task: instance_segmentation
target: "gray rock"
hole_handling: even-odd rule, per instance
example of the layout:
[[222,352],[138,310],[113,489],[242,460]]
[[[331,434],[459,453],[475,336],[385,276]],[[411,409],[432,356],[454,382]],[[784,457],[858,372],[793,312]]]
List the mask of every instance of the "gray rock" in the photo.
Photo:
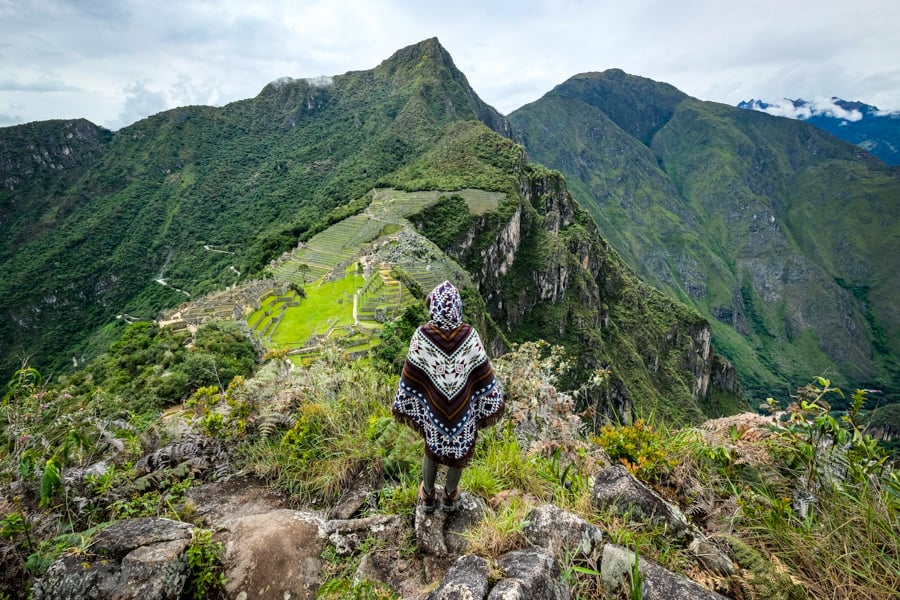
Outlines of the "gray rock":
[[[725,597],[701,586],[688,578],[670,571],[648,559],[641,556],[638,560],[638,570],[643,580],[641,597],[645,600],[727,600]],[[636,554],[626,548],[608,543],[603,550],[601,566],[601,581],[605,592],[611,596],[617,596],[623,589],[627,592],[630,588],[631,576]]]
[[705,568],[721,575],[729,575],[734,573],[734,566],[728,555],[716,546],[697,528],[690,523],[678,507],[668,502],[637,479],[623,465],[616,465],[602,470],[596,475],[593,496],[594,504],[601,510],[611,507],[620,513],[628,512],[641,518],[664,523],[674,535],[685,538],[692,538],[687,549]]
[[489,595],[487,600],[529,600],[533,599],[552,600],[569,600],[572,592],[561,579],[559,567],[551,554],[540,548],[511,551],[498,558],[498,565],[506,577],[496,584]]
[[[487,510],[485,503],[478,497],[462,491],[455,511],[446,514],[439,506],[433,514],[426,514],[420,504],[417,508],[415,518],[415,528],[417,547],[421,552],[438,557],[443,557],[464,554],[468,545],[462,534],[469,528],[482,520]],[[437,498],[442,498],[442,488],[437,488]]]
[[161,542],[191,539],[191,526],[186,523],[162,518],[146,517],[144,518],[130,519],[117,522],[101,531],[95,536],[92,545],[92,549],[99,554],[119,560],[134,549]]
[[483,600],[487,593],[489,582],[488,578],[489,570],[486,559],[472,555],[465,555],[456,560],[437,589],[428,595],[428,600]]
[[191,540],[191,528],[188,524],[161,518],[142,518],[122,521],[114,524],[99,533],[93,540],[92,553],[84,556],[68,555],[57,560],[33,587],[33,599],[40,600],[88,599],[99,600],[111,599],[174,600],[180,597],[188,576],[188,570],[185,552]]
[[393,539],[399,536],[403,526],[402,519],[397,515],[389,515],[388,514],[358,519],[336,519],[325,522],[323,531],[339,556],[347,556],[356,552],[369,536],[373,534],[383,539]]
[[600,511],[611,507],[619,513],[630,513],[642,518],[665,523],[674,534],[679,535],[687,532],[690,528],[688,521],[679,508],[669,503],[637,479],[623,465],[615,465],[601,470],[596,476],[593,493],[593,501]]
[[687,549],[689,553],[701,563],[707,569],[719,575],[726,576],[734,574],[735,570],[734,564],[731,558],[711,541],[704,536],[697,534],[689,544]]
[[223,522],[224,531],[226,591],[231,598],[239,599],[280,600],[287,597],[312,600],[318,591],[322,562],[320,557],[324,544],[320,531],[325,527],[321,519],[309,513],[284,509],[235,518]]
[[589,557],[603,544],[604,532],[576,515],[567,512],[554,505],[546,504],[533,509],[526,518],[527,524],[523,531],[525,537],[531,545],[547,549],[559,560],[571,554]]

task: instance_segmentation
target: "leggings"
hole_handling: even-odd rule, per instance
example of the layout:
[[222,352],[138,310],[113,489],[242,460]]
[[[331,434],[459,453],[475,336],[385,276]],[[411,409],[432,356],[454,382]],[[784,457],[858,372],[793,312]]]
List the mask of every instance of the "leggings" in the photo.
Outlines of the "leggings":
[[[438,465],[426,452],[423,463],[423,479],[425,491],[430,494],[434,489]],[[456,490],[461,476],[462,467],[448,467],[445,485],[445,493],[451,494]]]

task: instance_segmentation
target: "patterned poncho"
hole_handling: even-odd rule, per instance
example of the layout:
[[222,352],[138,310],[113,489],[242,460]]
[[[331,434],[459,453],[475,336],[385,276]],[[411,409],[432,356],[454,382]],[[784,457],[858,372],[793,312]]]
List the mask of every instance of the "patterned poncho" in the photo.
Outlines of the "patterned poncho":
[[458,467],[469,461],[474,449],[477,430],[495,423],[503,414],[504,404],[502,389],[494,374],[480,337],[474,328],[461,322],[462,306],[458,290],[446,281],[434,289],[427,299],[432,320],[417,329],[412,338],[393,407],[394,417],[423,434],[427,452],[437,463]]

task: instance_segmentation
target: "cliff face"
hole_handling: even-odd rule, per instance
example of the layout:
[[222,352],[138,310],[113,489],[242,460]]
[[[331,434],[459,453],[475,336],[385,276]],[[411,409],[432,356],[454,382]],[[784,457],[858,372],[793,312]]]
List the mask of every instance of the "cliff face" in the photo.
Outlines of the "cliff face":
[[6,128],[0,132],[0,180],[5,189],[14,190],[38,175],[89,166],[104,152],[112,133],[83,119],[68,121],[44,121]]
[[590,401],[602,412],[615,413],[626,419],[654,410],[675,420],[692,421],[730,410],[710,398],[727,396],[734,407],[742,405],[735,369],[712,350],[710,325],[694,312],[671,301],[639,280],[601,237],[592,220],[571,197],[560,173],[525,164],[523,153],[518,187],[519,203],[496,216],[477,219],[473,231],[450,252],[462,265],[468,265],[491,314],[508,339],[515,342],[538,338],[560,340],[566,346],[583,381],[598,369],[609,369],[610,375]]

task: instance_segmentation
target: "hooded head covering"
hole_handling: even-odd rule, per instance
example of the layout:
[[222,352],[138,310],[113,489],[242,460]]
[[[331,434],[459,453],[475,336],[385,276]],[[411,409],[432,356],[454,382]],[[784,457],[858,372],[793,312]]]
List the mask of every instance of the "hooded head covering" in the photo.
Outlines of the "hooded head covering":
[[430,313],[430,321],[439,328],[445,330],[457,329],[462,323],[462,302],[459,290],[448,281],[444,281],[433,289],[428,296],[427,302]]

